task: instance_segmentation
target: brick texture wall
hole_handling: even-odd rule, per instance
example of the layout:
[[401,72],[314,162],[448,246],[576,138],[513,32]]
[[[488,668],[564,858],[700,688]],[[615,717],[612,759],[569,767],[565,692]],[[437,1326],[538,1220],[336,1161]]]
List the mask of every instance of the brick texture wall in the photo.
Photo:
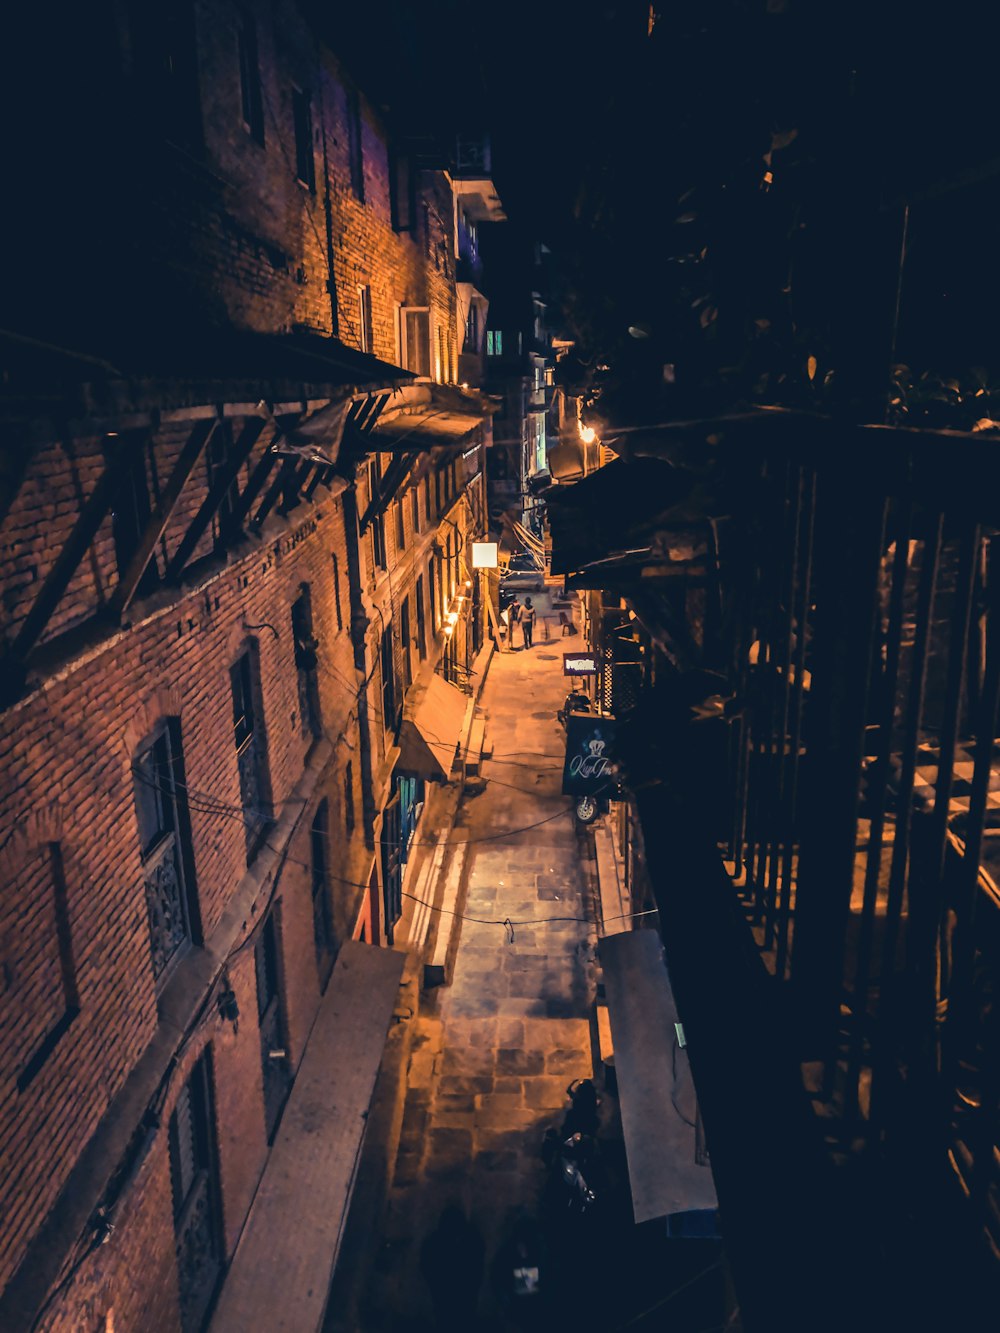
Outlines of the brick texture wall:
[[[201,929],[210,939],[247,867],[228,668],[245,643],[256,643],[272,796],[278,814],[301,775],[311,737],[304,733],[291,629],[291,603],[308,583],[319,653],[317,680],[324,730],[333,741],[356,733],[355,672],[342,590],[339,628],[332,571],[347,569],[343,507],[328,496],[276,520],[194,592],[161,591],[131,609],[132,625],[86,660],[78,660],[0,717],[0,760],[13,779],[0,803],[5,885],[0,921],[5,1007],[0,1056],[0,1211],[0,1284],[8,1279],[75,1160],[156,1030],[157,1016],[132,770],[135,748],[167,708],[180,719]],[[294,842],[280,886],[284,941],[296,961],[287,967],[289,1043],[297,1063],[320,994],[313,939],[308,827]],[[236,1160],[228,1236],[235,1237],[263,1159],[250,1146],[263,1138],[255,1001],[241,997],[240,1046],[251,1051],[252,1078],[224,1076],[229,1054],[217,1063],[220,1084],[232,1090],[219,1104],[233,1107],[220,1146]],[[328,866],[340,935],[352,933],[370,853],[344,827],[344,745],[338,745],[323,788],[329,804]],[[80,1010],[26,1090],[16,1089],[26,1061],[64,1009],[52,904],[51,844],[60,848]],[[57,451],[41,451],[8,526],[31,534],[44,526],[46,547],[57,552],[72,527],[73,512],[36,508]],[[55,619],[60,630],[97,609],[116,580],[104,530]],[[57,798],[58,828],[32,837],[23,831],[32,811]],[[162,465],[177,448],[174,428],[153,440],[152,456]],[[31,581],[7,611],[12,630],[24,614]],[[190,513],[204,494],[204,476],[183,505]],[[167,530],[168,556],[184,531],[179,522]],[[87,443],[77,441],[62,459],[84,456]],[[105,581],[94,580],[98,560]]]
[[[133,767],[138,749],[166,719],[174,719],[183,754],[198,938],[209,948],[222,936],[235,899],[249,883],[229,669],[248,646],[258,666],[260,730],[266,737],[268,791],[276,819],[298,812],[270,906],[279,920],[281,991],[289,1066],[298,1067],[322,992],[313,918],[313,827],[320,802],[327,807],[326,863],[335,943],[357,933],[375,857],[363,828],[357,667],[350,636],[348,535],[342,501],[323,487],[284,514],[279,507],[236,546],[220,549],[218,520],[205,529],[178,583],[163,578],[209,487],[213,458],[250,423],[247,405],[219,401],[214,441],[198,461],[152,555],[150,579],[116,626],[105,618],[120,577],[114,516],[106,516],[47,625],[27,694],[0,716],[0,883],[0,1292],[17,1272],[85,1147],[119,1109],[143,1059],[165,1039],[165,1013],[194,975],[191,954],[158,986],[153,970]],[[358,285],[371,287],[374,353],[390,363],[398,360],[398,308],[410,304],[430,309],[432,372],[453,380],[457,363],[452,187],[440,171],[421,174],[412,232],[395,232],[389,203],[389,148],[376,111],[359,96],[364,200],[353,191],[348,123],[354,89],[336,57],[320,48],[293,4],[194,0],[192,7],[199,131],[190,142],[154,123],[129,8],[108,2],[96,12],[102,97],[80,100],[81,134],[100,135],[104,149],[87,202],[102,191],[103,227],[82,207],[79,230],[61,237],[52,289],[29,292],[31,316],[70,337],[63,311],[74,310],[76,344],[100,352],[154,336],[183,360],[186,323],[270,332],[310,329],[360,346]],[[176,1097],[202,1051],[211,1046],[225,1257],[233,1252],[267,1156],[253,947],[232,955],[226,972],[240,1011],[238,1031],[208,1002],[161,1089],[159,1132],[117,1204],[110,1242],[85,1255],[86,1239],[64,1256],[62,1285],[41,1326],[53,1329],[176,1329],[179,1321],[167,1128]],[[32,446],[23,485],[0,526],[0,635],[12,643],[116,448],[127,449],[153,506],[163,492],[196,423],[165,411],[132,435],[65,427]],[[411,675],[418,674],[416,580],[422,576],[428,653],[435,628],[432,540],[446,538],[435,498],[428,521],[421,485],[418,526],[407,493],[384,516],[393,575],[370,568],[370,542],[363,541],[366,604],[372,615],[366,671],[376,754],[386,754],[380,696],[378,615],[391,626],[399,678],[404,674],[398,616],[409,601]],[[329,758],[307,790],[302,785],[317,752],[303,715],[290,609],[305,585],[309,590],[317,649],[316,691]],[[242,123],[238,27],[241,9],[256,24],[264,145]],[[297,180],[293,90],[310,94],[314,188]],[[265,427],[236,481],[242,488],[274,439]],[[402,509],[403,542],[396,542],[396,509]],[[452,489],[441,506],[458,518]]]

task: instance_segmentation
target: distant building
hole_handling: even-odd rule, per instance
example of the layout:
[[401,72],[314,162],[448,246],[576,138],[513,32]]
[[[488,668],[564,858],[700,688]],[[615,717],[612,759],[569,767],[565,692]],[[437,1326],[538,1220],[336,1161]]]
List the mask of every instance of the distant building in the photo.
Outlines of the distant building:
[[486,271],[491,300],[486,339],[487,388],[502,403],[494,418],[494,441],[489,457],[489,498],[491,523],[499,526],[522,520],[541,536],[536,495],[549,481],[548,448],[557,439],[557,411],[552,385],[554,356],[547,314],[545,259],[547,248],[506,230],[491,234],[486,251]]

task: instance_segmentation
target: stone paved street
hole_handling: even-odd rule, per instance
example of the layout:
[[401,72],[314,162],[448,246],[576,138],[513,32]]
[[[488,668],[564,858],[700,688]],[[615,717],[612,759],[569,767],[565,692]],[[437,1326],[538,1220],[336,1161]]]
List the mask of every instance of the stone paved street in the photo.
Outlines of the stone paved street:
[[[464,798],[452,840],[469,840],[468,890],[452,984],[424,995],[413,1044],[404,1123],[384,1242],[364,1310],[365,1328],[427,1328],[432,1312],[419,1265],[420,1240],[434,1227],[445,1204],[458,1201],[482,1232],[488,1266],[519,1208],[535,1215],[544,1178],[539,1146],[546,1127],[560,1120],[569,1081],[593,1073],[590,1018],[594,997],[593,913],[587,906],[595,884],[588,840],[576,831],[569,800],[561,794],[562,731],[555,717],[566,691],[556,613],[549,613],[554,636],[546,643],[543,621],[537,626],[534,648],[495,655],[483,697],[493,758],[484,762],[485,792]],[[487,1327],[495,1323],[496,1299],[487,1275],[481,1291],[480,1314]],[[539,593],[535,603],[546,610],[547,596]]]
[[[577,828],[569,799],[560,793],[565,736],[555,715],[566,694],[561,652],[580,643],[579,637],[561,638],[552,593],[541,593],[534,647],[494,656],[482,699],[488,717],[484,791],[464,795],[451,840],[467,844],[467,887],[451,984],[423,992],[413,1030],[399,1149],[380,1236],[355,1223],[351,1255],[374,1254],[360,1298],[343,1299],[352,1283],[341,1262],[326,1328],[334,1333],[428,1333],[437,1328],[420,1252],[448,1205],[457,1204],[474,1225],[485,1260],[475,1309],[447,1327],[466,1333],[503,1333],[514,1328],[500,1292],[498,1256],[518,1217],[537,1221],[542,1239],[542,1286],[547,1298],[536,1313],[539,1330],[660,1328],[668,1304],[671,1329],[684,1333],[721,1328],[722,1283],[717,1251],[694,1242],[669,1249],[663,1222],[634,1226],[616,1097],[602,1089],[599,1185],[600,1205],[581,1219],[569,1213],[548,1181],[540,1150],[546,1127],[561,1125],[570,1080],[593,1075],[599,1065],[593,1021],[596,984],[596,868],[591,835]],[[461,1261],[447,1269],[460,1281]]]

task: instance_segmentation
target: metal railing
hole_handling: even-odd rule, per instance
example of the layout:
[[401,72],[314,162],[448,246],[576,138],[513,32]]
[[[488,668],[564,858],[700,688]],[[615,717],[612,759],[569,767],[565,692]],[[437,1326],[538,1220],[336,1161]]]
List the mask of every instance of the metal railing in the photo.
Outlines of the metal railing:
[[758,949],[794,1023],[807,1088],[821,1114],[829,1147],[841,1158],[906,1151],[915,1141],[946,1156],[976,1226],[996,1258],[1000,1255],[1000,746],[995,744],[1000,693],[1000,567],[992,522],[1000,523],[996,446],[960,437],[867,429],[817,441],[778,443],[741,462],[740,503],[722,529],[719,552],[724,641],[732,690],[728,795],[719,832],[726,861]]

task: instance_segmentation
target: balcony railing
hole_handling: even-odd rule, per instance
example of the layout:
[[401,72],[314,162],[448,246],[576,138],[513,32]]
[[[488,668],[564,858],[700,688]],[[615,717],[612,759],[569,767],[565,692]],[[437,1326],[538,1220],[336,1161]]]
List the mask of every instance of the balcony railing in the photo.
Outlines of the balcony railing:
[[1000,553],[993,524],[1000,524],[994,461],[970,442],[865,431],[839,449],[771,448],[741,478],[741,505],[719,541],[724,621],[735,627],[729,643],[733,705],[726,861],[758,950],[800,1034],[805,1082],[835,1154],[905,1152],[918,1116],[932,1139],[945,1145],[958,1188],[994,1253],[1000,1255],[1000,1127],[997,1115],[1000,1028],[992,1012],[1000,983],[1000,748],[996,745],[1000,670]]

